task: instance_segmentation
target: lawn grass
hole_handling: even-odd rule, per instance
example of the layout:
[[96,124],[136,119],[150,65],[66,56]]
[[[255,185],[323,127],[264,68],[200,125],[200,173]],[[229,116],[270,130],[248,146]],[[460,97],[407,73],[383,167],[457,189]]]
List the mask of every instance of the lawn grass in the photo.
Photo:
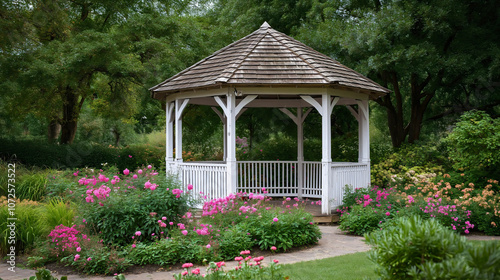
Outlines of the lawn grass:
[[346,280],[363,279],[367,277],[376,278],[375,269],[376,266],[367,258],[367,252],[361,252],[312,261],[309,261],[283,265],[283,274],[290,276],[290,280],[320,280],[324,279],[341,280],[345,279]]

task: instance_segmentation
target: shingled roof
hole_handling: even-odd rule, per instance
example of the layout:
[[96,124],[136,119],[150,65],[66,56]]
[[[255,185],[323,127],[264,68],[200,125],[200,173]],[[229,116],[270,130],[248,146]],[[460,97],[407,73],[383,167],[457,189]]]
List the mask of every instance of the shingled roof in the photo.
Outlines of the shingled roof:
[[309,87],[318,86],[335,86],[373,94],[379,96],[389,92],[389,90],[331,58],[282,33],[272,29],[266,21],[258,30],[216,52],[181,72],[150,89],[154,98],[159,98],[155,93],[163,93],[162,95],[183,91],[226,86],[305,86]]

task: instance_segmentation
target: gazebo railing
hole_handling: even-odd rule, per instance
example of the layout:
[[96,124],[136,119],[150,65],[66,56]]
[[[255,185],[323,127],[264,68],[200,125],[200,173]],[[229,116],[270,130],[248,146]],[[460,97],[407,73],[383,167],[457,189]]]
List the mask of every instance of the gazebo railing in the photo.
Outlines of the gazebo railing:
[[297,168],[298,162],[294,161],[239,161],[238,164],[237,190],[249,193],[262,193],[262,188],[265,188],[268,196],[293,196],[298,194],[298,189]]
[[370,182],[370,163],[340,163],[331,163],[332,173],[330,179],[330,192],[329,190],[330,199],[334,199],[331,207],[336,207],[342,204],[343,197],[344,193],[344,189],[346,185],[351,186],[357,188],[365,187],[369,186]]
[[[303,198],[322,198],[322,164],[318,162],[274,161],[238,161],[237,166],[237,191],[252,193],[262,193],[262,188],[266,188],[267,196],[284,197],[282,196],[298,196],[301,188]],[[227,165],[223,162],[183,162],[174,164],[183,185],[192,184],[194,188],[193,193],[197,194],[201,192],[211,198],[220,198],[228,195],[227,180]],[[367,187],[370,182],[370,168],[369,163],[336,162],[331,164],[331,170],[329,196],[334,208],[342,203],[345,185],[356,187]],[[302,183],[299,178],[299,168],[302,168]],[[174,165],[170,167],[173,171]]]
[[183,185],[189,184],[193,185],[193,193],[196,194],[202,193],[210,198],[219,198],[227,196],[227,165],[223,162],[206,163],[194,162],[184,162],[178,164],[178,175]]
[[310,198],[321,198],[322,194],[322,167],[320,162],[303,162],[303,179],[302,196]]

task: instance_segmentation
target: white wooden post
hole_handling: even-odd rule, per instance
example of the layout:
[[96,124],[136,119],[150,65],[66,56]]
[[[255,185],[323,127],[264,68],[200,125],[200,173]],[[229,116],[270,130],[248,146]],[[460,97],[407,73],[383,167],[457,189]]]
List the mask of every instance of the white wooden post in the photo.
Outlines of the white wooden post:
[[339,100],[339,97],[335,97],[332,102],[330,95],[326,93],[322,93],[322,104],[320,104],[314,99],[310,96],[301,96],[301,98],[315,107],[322,116],[322,188],[322,214],[331,214],[330,201],[330,178],[332,161],[331,154],[331,114],[334,107]]
[[215,107],[211,107],[214,112],[218,115],[221,120],[221,121],[223,124],[223,160],[225,160],[227,155],[227,119],[224,113],[222,113]]
[[331,111],[332,109],[330,101],[330,96],[326,94],[322,94],[322,113],[321,111],[322,118],[322,214],[330,214],[331,209],[330,208],[330,181],[331,161],[332,163],[331,154]]
[[226,159],[227,171],[227,194],[236,194],[237,182],[237,176],[236,147],[236,119],[243,107],[249,103],[257,97],[257,95],[251,95],[247,96],[236,105],[236,94],[233,92],[229,92],[226,96],[226,104],[217,96],[214,97],[215,100],[223,110],[226,117],[227,125],[226,141],[227,145],[227,155]]
[[172,171],[174,170],[170,170],[170,163],[174,162],[173,154],[174,128],[174,119],[175,119],[173,115],[175,104],[171,102],[167,102],[166,105],[166,169],[167,173]]
[[303,194],[303,190],[304,180],[303,176],[304,172],[303,167],[304,158],[303,145],[303,124],[307,115],[313,110],[310,108],[303,114],[301,107],[297,107],[297,115],[295,115],[286,108],[281,108],[279,109],[292,119],[297,126],[297,159],[298,163],[296,173],[297,171],[297,176],[298,198],[302,198]]
[[175,148],[176,150],[175,159],[177,163],[181,163],[183,161],[182,156],[182,113],[189,101],[189,99],[179,99],[175,100],[175,143],[176,147]]
[[369,129],[369,109],[368,100],[357,100],[358,108],[358,133],[359,141],[358,162],[366,163],[370,163],[370,152]]

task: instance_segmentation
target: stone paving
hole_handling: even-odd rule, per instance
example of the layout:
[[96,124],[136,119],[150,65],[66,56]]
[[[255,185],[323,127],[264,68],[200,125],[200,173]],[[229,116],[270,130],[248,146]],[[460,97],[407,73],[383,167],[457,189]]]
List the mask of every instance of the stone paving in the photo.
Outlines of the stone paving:
[[[286,264],[321,259],[358,252],[368,251],[371,248],[363,242],[363,237],[348,235],[344,233],[336,226],[319,226],[322,233],[322,238],[317,245],[307,249],[288,253],[280,253],[266,257],[264,263],[268,263],[273,259],[277,259],[282,264]],[[151,273],[131,274],[124,273],[127,280],[156,280],[173,279],[173,274],[182,272],[182,270],[173,270],[171,271],[160,271]],[[7,280],[20,280],[34,275],[35,270],[25,269],[16,269],[15,273],[7,270],[8,266],[4,261],[0,265],[0,279]],[[103,280],[112,279],[112,276],[102,277],[79,275],[68,275],[68,280]],[[500,236],[482,236],[474,235],[467,238],[474,240],[500,240]],[[226,262],[226,270],[230,269],[236,266],[237,262],[232,261]],[[62,275],[54,274],[55,277],[59,278]],[[203,272],[206,270],[200,267]]]

